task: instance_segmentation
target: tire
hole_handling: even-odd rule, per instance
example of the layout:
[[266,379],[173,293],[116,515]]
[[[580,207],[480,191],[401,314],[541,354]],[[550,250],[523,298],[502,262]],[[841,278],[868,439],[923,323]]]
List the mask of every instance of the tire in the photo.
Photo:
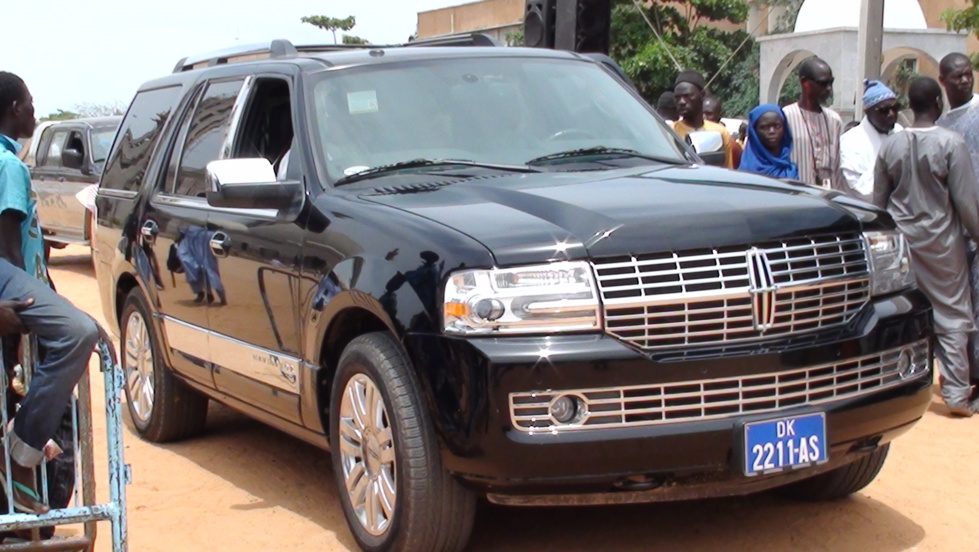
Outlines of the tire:
[[[156,443],[161,443],[185,439],[201,433],[206,423],[208,398],[194,390],[178,379],[164,362],[159,339],[152,324],[150,310],[142,291],[136,288],[127,296],[120,321],[121,335],[121,352],[120,363],[124,371],[127,405],[137,433],[144,439]],[[153,384],[147,389],[146,383]]]
[[[368,552],[458,552],[467,544],[474,523],[476,502],[475,496],[442,468],[437,441],[410,362],[399,344],[388,333],[376,332],[357,337],[347,346],[340,359],[331,394],[330,440],[334,472],[344,513],[353,536],[361,548]],[[362,481],[364,499],[360,513],[347,487],[348,473],[353,486]],[[380,405],[369,409],[355,409],[356,398],[369,405],[377,403],[378,394],[381,399]],[[374,524],[360,519],[370,517],[373,496],[380,497],[374,503]],[[382,488],[394,489],[394,496],[383,493]],[[385,508],[381,494],[388,505],[393,501],[393,507]],[[354,410],[368,414],[356,416]]]
[[780,490],[787,496],[801,500],[814,501],[823,501],[839,499],[849,496],[861,490],[870,484],[877,476],[884,464],[889,451],[889,443],[855,461],[825,473],[788,485]]

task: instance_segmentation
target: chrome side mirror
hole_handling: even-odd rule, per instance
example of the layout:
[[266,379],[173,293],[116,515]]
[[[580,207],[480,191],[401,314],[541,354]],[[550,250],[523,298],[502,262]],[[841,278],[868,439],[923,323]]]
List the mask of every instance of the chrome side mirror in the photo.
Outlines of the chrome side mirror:
[[303,190],[301,181],[276,181],[276,175],[270,162],[263,158],[249,158],[245,159],[231,159],[212,161],[206,166],[207,198],[208,204],[215,207],[246,209],[286,209],[302,200]]
[[722,134],[718,131],[709,130],[689,132],[687,136],[690,143],[694,149],[707,165],[724,166],[726,162],[726,154],[724,147]]

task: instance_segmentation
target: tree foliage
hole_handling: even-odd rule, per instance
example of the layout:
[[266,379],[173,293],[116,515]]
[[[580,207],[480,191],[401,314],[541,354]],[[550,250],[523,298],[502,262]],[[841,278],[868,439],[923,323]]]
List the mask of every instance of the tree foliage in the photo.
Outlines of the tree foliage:
[[355,16],[349,16],[345,18],[338,18],[322,16],[305,16],[301,18],[302,23],[307,23],[328,31],[332,32],[335,44],[337,42],[337,31],[351,31],[356,25],[356,20]]
[[[941,19],[946,23],[948,29],[956,32],[967,31],[979,37],[979,0],[970,0],[969,5],[964,8],[959,10],[951,9],[947,10],[941,15]],[[974,53],[971,57],[974,69],[979,70],[979,53]]]
[[[724,100],[727,114],[734,116],[744,116],[758,101],[758,55],[755,43],[746,30],[725,31],[709,24],[714,22],[743,23],[748,19],[749,5],[742,0],[687,0],[676,2],[637,3],[632,0],[616,0],[613,10],[610,56],[617,60],[647,100],[654,103],[660,93],[671,88],[679,68],[699,70],[710,82],[709,89]],[[662,38],[658,39],[644,18],[643,13]]]
[[71,111],[67,111],[59,108],[56,112],[51,113],[44,117],[40,118],[40,122],[51,121],[58,121],[76,119],[80,117],[78,113]]
[[344,34],[342,37],[342,43],[350,45],[362,45],[371,44],[368,40],[357,36]]

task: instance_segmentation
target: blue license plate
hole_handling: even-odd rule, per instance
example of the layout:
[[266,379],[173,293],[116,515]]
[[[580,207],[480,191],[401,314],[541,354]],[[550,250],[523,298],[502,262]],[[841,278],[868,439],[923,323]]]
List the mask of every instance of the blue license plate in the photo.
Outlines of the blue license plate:
[[744,427],[745,459],[745,474],[749,476],[820,464],[828,460],[826,437],[825,413],[819,413],[810,415],[748,423]]

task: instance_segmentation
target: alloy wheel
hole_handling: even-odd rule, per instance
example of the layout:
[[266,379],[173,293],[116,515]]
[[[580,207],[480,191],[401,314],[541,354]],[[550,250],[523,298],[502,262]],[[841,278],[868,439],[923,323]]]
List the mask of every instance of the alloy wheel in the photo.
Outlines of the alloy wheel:
[[393,438],[393,432],[382,394],[372,379],[364,374],[355,374],[345,385],[340,406],[339,439],[342,473],[350,505],[363,528],[373,536],[381,536],[391,527],[397,503],[397,461]]
[[139,312],[133,312],[127,321],[124,362],[124,371],[130,402],[130,407],[133,414],[140,422],[146,423],[151,416],[154,402],[153,350],[148,327],[144,318]]

